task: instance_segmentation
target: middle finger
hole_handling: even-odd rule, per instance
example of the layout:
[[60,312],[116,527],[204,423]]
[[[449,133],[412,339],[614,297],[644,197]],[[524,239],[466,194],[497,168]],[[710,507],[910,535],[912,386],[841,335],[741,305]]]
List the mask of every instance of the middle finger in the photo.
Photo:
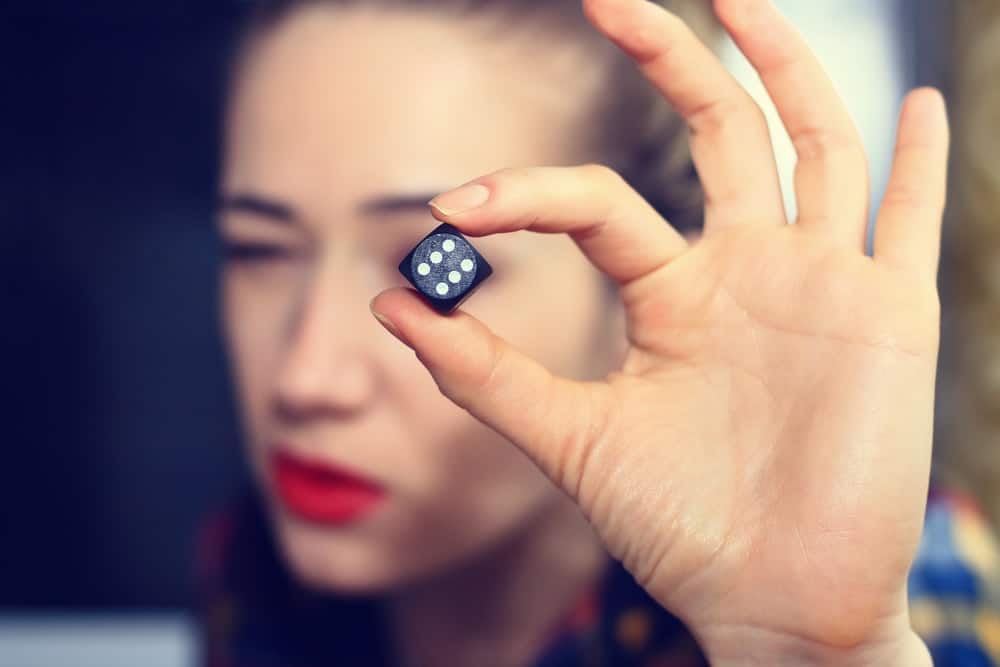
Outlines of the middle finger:
[[685,120],[691,130],[691,151],[706,197],[705,233],[737,223],[785,224],[786,220],[769,132],[762,111],[711,51],[682,20],[653,3],[642,0],[585,0],[585,10],[593,24],[638,63],[643,72]]
[[868,183],[867,160],[862,142],[850,116],[821,64],[801,36],[769,0],[714,0],[717,14],[740,49],[758,72],[791,138],[798,157],[795,176],[800,224],[857,248],[864,249],[868,202]]

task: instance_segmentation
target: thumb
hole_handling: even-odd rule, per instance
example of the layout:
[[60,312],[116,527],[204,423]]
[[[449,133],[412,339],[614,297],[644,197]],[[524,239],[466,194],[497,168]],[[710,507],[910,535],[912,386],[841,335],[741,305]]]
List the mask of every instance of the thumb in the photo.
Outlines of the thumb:
[[574,497],[578,490],[588,452],[606,431],[610,402],[607,388],[604,384],[579,382],[556,376],[538,362],[513,347],[474,317],[460,310],[444,316],[432,311],[410,288],[392,288],[378,295],[370,304],[372,312],[388,331],[414,350],[445,396],[522,449],[551,479]]

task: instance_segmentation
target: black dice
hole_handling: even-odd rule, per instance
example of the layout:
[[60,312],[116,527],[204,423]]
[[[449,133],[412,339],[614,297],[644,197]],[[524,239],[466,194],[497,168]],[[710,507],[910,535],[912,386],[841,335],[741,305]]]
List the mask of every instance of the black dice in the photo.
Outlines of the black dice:
[[455,227],[446,222],[434,229],[415,246],[399,264],[399,270],[424,298],[427,303],[440,313],[449,313],[457,307],[487,278],[492,274],[492,268],[485,259]]

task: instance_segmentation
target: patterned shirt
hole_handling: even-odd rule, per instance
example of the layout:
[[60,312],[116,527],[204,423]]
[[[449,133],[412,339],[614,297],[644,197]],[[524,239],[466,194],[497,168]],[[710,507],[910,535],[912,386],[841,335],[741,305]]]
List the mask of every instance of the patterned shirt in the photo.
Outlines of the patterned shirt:
[[936,667],[974,667],[1000,664],[1000,554],[996,538],[979,507],[967,495],[936,490],[930,495],[922,540],[909,577],[911,624],[929,646]]
[[[199,575],[203,596],[204,666],[211,667],[385,667],[396,664],[386,638],[381,607],[376,599],[343,599],[310,591],[295,583],[282,564],[261,509],[249,499],[206,525],[199,556]],[[924,534],[909,580],[911,612],[914,628],[930,646],[936,667],[970,667],[1000,665],[1000,561],[996,541],[978,507],[965,496],[934,491],[929,498]],[[613,563],[596,589],[587,593],[569,614],[533,667],[702,667],[708,664],[694,639],[681,622],[658,605],[619,564]]]

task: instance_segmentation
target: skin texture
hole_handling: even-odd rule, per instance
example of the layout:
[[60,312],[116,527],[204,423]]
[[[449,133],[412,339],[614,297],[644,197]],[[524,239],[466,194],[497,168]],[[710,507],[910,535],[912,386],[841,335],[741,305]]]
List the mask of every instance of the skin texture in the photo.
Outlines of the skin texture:
[[[489,42],[483,36],[496,19],[447,20],[437,15],[313,6],[295,12],[251,48],[231,97],[222,185],[224,202],[250,196],[287,209],[282,214],[225,205],[218,223],[231,256],[223,272],[225,330],[242,406],[249,459],[289,569],[309,586],[344,593],[380,594],[392,598],[391,615],[398,642],[415,665],[519,665],[535,656],[545,633],[604,568],[608,556],[578,507],[505,438],[444,397],[413,355],[385,332],[366,310],[371,296],[401,280],[395,265],[416,241],[438,224],[425,204],[434,194],[504,165],[573,164],[585,159],[574,139],[588,124],[577,100],[595,95],[596,77],[572,75],[588,63],[583,49],[554,45],[529,31],[517,40]],[[562,374],[583,380],[601,378],[624,359],[624,311],[605,277],[588,262],[568,236],[519,233],[476,241],[497,272],[470,300],[468,308],[524,351]],[[383,485],[388,497],[373,513],[354,523],[333,528],[304,522],[286,510],[274,493],[267,455],[278,446],[309,460],[333,462]],[[462,347],[461,337],[434,340],[441,349]],[[403,206],[378,206],[387,199],[407,201]]]
[[[906,575],[919,539],[928,484],[940,308],[935,285],[949,135],[943,101],[935,90],[916,90],[903,104],[893,173],[878,217],[873,256],[863,254],[868,183],[862,144],[832,86],[803,41],[766,0],[716,0],[715,12],[769,89],[799,154],[795,185],[800,216],[793,226],[785,219],[762,115],[703,45],[673,15],[640,0],[586,0],[583,5],[595,27],[624,49],[692,127],[692,148],[707,199],[705,236],[691,245],[660,219],[616,174],[600,166],[503,169],[474,180],[491,192],[486,205],[460,212],[447,193],[431,204],[437,217],[476,237],[517,231],[568,234],[599,269],[618,282],[626,311],[628,350],[622,366],[597,383],[564,379],[506,342],[470,313],[440,318],[407,289],[388,289],[370,305],[386,327],[416,352],[444,394],[510,439],[579,504],[606,544],[658,601],[687,621],[714,664],[931,664],[925,647],[910,629],[906,603]],[[444,348],[433,344],[444,337],[463,344]]]

